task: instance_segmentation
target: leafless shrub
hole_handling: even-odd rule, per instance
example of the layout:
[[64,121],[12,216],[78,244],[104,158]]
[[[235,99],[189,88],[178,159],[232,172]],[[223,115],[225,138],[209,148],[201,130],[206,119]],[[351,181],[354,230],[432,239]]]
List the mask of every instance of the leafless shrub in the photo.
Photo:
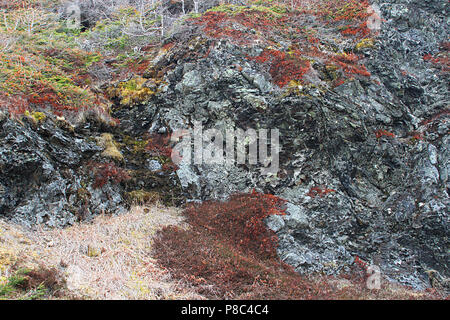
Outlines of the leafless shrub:
[[123,32],[129,36],[140,37],[144,36],[146,37],[158,34],[164,37],[165,23],[165,9],[161,5],[161,3],[154,0],[137,0],[133,7],[135,9],[133,17],[122,17],[121,22],[124,28]]
[[2,18],[1,23],[3,24],[4,30],[8,33],[12,33],[20,28],[27,31],[28,35],[32,35],[38,28],[40,29],[44,28],[48,25],[49,21],[49,17],[48,12],[44,10],[42,5],[38,2],[32,1],[24,1],[21,5],[16,8],[12,9],[7,9],[3,8],[0,10]]
[[0,33],[0,52],[5,52],[13,48],[16,42],[16,40],[14,37],[3,34]]

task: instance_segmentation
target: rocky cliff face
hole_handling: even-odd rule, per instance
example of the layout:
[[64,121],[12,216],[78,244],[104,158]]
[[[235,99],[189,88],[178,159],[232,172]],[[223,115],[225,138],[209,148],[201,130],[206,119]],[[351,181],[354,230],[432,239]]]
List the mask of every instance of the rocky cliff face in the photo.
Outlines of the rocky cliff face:
[[[124,210],[131,194],[161,191],[167,201],[179,202],[181,195],[190,200],[226,199],[229,194],[256,189],[288,199],[287,216],[269,218],[267,224],[280,238],[278,251],[281,258],[301,273],[322,272],[333,274],[347,271],[356,256],[379,267],[388,278],[420,288],[429,286],[426,270],[435,270],[444,277],[448,277],[448,175],[449,165],[448,104],[448,4],[443,1],[374,1],[372,12],[355,0],[356,13],[340,19],[338,9],[331,20],[320,8],[295,12],[272,8],[222,7],[186,21],[183,27],[168,38],[143,77],[157,84],[156,94],[146,104],[117,108],[113,116],[121,120],[119,126],[112,128],[92,120],[70,131],[54,118],[37,124],[32,121],[20,123],[0,113],[0,211],[13,219],[31,224],[45,222],[51,226],[62,226],[104,211],[118,213]],[[260,167],[248,164],[235,166],[181,164],[176,172],[161,169],[165,162],[139,147],[145,134],[167,134],[180,129],[192,128],[195,122],[202,122],[204,129],[214,128],[224,132],[230,129],[278,129],[280,133],[280,170],[275,176],[260,175]],[[110,157],[99,139],[106,131],[111,133],[122,157]],[[115,165],[115,176],[89,169],[92,163],[104,163],[106,159]],[[381,23],[380,28],[360,27],[369,18]],[[100,188],[96,174],[107,175]]]

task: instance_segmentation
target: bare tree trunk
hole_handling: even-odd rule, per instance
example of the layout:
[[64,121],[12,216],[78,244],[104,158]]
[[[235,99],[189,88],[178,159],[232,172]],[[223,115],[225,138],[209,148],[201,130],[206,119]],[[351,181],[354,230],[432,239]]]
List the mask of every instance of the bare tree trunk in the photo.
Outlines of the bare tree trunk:
[[194,3],[194,11],[197,15],[198,13],[198,9],[199,1],[193,1]]
[[165,37],[164,36],[164,14],[161,14],[161,38]]

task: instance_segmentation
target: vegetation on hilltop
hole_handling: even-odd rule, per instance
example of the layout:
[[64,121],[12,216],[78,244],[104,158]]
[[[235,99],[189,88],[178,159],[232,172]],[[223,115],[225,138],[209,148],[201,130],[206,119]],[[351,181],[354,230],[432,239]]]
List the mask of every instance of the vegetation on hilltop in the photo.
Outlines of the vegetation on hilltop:
[[[83,25],[68,28],[68,19],[58,11],[56,1],[17,0],[2,6],[0,26],[0,97],[1,105],[14,115],[40,112],[80,119],[91,113],[107,122],[114,123],[109,115],[111,94],[106,96],[98,86],[107,85],[112,80],[124,79],[135,73],[142,73],[149,67],[149,63],[163,37],[180,24],[172,21],[191,19],[194,24],[202,27],[205,36],[219,39],[225,38],[250,46],[257,41],[262,42],[266,48],[258,56],[248,57],[253,61],[266,65],[275,83],[280,87],[290,86],[295,87],[311,79],[311,65],[320,62],[333,85],[340,85],[350,77],[370,75],[357,52],[365,46],[373,46],[372,33],[364,22],[368,15],[368,1],[343,1],[330,0],[313,2],[289,1],[251,1],[246,5],[223,4],[201,13],[186,15],[182,11],[171,15],[164,10],[161,3],[141,1],[134,5],[119,4],[110,8],[103,6],[88,8],[103,13],[104,19],[90,20],[86,18],[90,27],[82,32]],[[144,101],[154,90],[147,89],[138,77],[125,86],[121,83],[122,93],[116,90],[112,97],[119,97],[124,105]],[[339,47],[339,42],[329,39],[329,30],[339,30],[345,41],[350,37],[355,50],[346,51]],[[306,27],[304,20],[313,15],[317,19],[312,27]],[[173,22],[164,24],[164,17]],[[286,48],[280,43],[290,43]],[[132,82],[137,84],[135,91]]]

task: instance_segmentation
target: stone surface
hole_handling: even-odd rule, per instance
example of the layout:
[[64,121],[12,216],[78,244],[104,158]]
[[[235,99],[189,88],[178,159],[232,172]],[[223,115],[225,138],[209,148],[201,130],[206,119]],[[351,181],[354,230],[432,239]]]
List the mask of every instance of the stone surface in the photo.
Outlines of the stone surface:
[[[333,89],[322,87],[323,67],[317,62],[309,76],[314,86],[299,86],[299,94],[287,94],[276,87],[265,67],[246,57],[258,55],[264,49],[256,44],[250,48],[226,40],[206,39],[195,26],[190,26],[190,37],[184,29],[166,41],[178,41],[176,46],[153,61],[155,71],[164,70],[164,78],[158,93],[147,104],[116,110],[113,116],[120,119],[120,127],[111,130],[122,148],[125,164],[117,164],[133,172],[130,182],[106,185],[101,189],[92,188],[93,178],[87,170],[88,161],[101,161],[101,150],[92,139],[106,130],[93,122],[71,133],[59,128],[51,118],[37,127],[30,123],[19,124],[0,111],[0,213],[29,225],[44,223],[52,227],[72,224],[80,216],[86,217],[105,212],[122,212],[126,207],[122,193],[138,189],[167,190],[190,200],[226,199],[230,194],[254,189],[283,197],[289,202],[287,216],[267,218],[267,225],[279,235],[278,254],[300,273],[322,272],[332,274],[348,271],[356,256],[379,266],[386,277],[421,289],[429,286],[426,271],[431,269],[448,278],[449,218],[448,172],[450,163],[448,74],[423,59],[425,54],[438,54],[441,43],[448,41],[448,3],[440,0],[376,0],[385,21],[373,47],[364,50],[365,64],[372,75],[369,80],[357,77]],[[262,176],[260,166],[247,164],[228,167],[223,165],[181,164],[176,173],[159,174],[162,163],[141,152],[137,154],[125,143],[127,135],[138,138],[150,133],[164,133],[192,127],[195,122],[201,122],[206,130],[277,128],[280,132],[280,170],[276,176]],[[313,188],[333,189],[324,195],[312,195]],[[395,137],[375,135],[381,129],[391,132]],[[421,139],[413,139],[414,133],[421,133]]]
[[[356,256],[366,261],[379,265],[386,277],[421,288],[429,286],[425,270],[432,269],[448,276],[448,159],[448,112],[437,118],[433,118],[448,106],[448,78],[422,58],[427,53],[436,54],[441,43],[448,40],[448,26],[445,16],[447,6],[441,1],[375,1],[380,7],[384,22],[374,48],[364,49],[366,65],[372,75],[370,79],[357,78],[330,91],[301,85],[302,95],[287,95],[280,92],[262,66],[247,59],[248,55],[254,56],[263,50],[256,45],[249,49],[226,40],[216,40],[208,54],[204,54],[210,46],[209,40],[193,37],[185,44],[179,44],[170,54],[158,60],[159,64],[174,66],[165,76],[167,83],[157,100],[149,104],[149,110],[158,105],[159,113],[155,115],[155,128],[166,122],[169,131],[191,127],[195,121],[201,122],[205,129],[216,128],[224,133],[226,128],[279,128],[281,138],[280,171],[273,177],[261,176],[259,166],[241,165],[232,170],[221,165],[183,165],[177,172],[187,198],[200,200],[225,198],[229,194],[255,189],[281,196],[289,201],[289,214],[281,218],[275,217],[267,220],[268,227],[276,231],[280,239],[278,250],[281,257],[302,273],[319,272],[334,274],[347,270]],[[329,188],[335,190],[323,196],[308,197],[311,187]],[[383,136],[377,138],[375,133],[381,129],[394,133],[395,137]],[[310,80],[317,83],[321,72],[318,66]],[[423,140],[412,140],[411,132],[422,132]],[[191,49],[205,48],[199,52]]]

